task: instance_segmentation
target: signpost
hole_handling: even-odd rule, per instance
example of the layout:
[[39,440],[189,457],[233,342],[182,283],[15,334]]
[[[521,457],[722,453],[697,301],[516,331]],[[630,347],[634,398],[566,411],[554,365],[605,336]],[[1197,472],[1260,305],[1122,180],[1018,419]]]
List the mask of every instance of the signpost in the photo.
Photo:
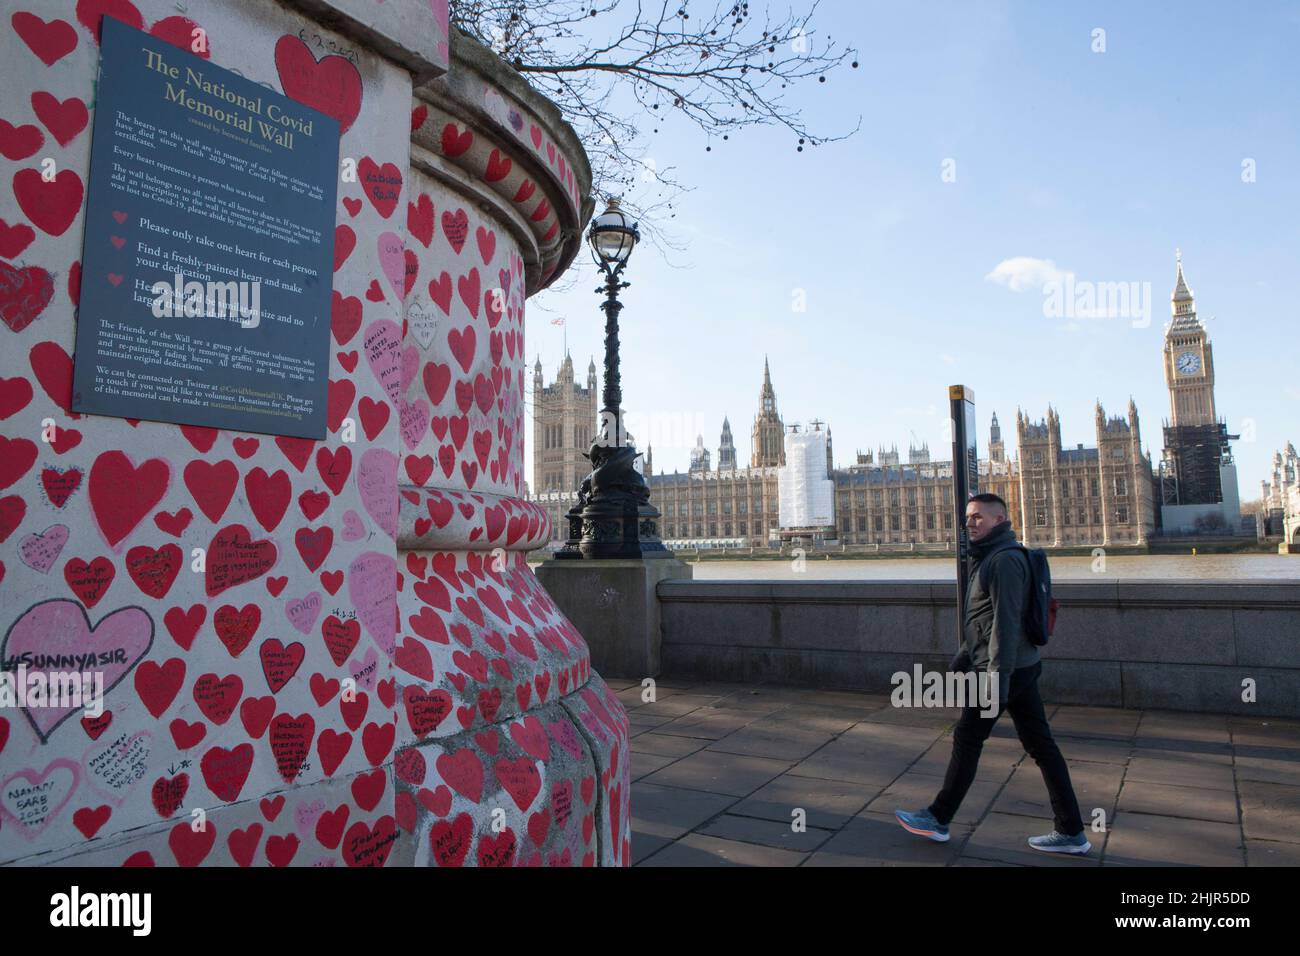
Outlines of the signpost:
[[78,412],[321,439],[326,435],[334,232],[340,129],[336,120],[194,54],[104,16],[92,145],[71,408]]
[[953,499],[955,511],[957,552],[957,635],[960,648],[963,633],[966,596],[969,574],[968,540],[965,522],[966,504],[971,496],[978,493],[978,466],[974,396],[973,390],[962,385],[954,385],[949,388],[950,411],[953,440],[952,458],[953,464]]

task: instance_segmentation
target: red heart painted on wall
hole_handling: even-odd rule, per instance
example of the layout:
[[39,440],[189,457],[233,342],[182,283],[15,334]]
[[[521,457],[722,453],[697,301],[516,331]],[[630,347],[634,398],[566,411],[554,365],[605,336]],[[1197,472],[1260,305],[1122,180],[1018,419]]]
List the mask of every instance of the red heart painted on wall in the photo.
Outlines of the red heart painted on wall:
[[336,55],[325,56],[318,62],[306,43],[294,36],[285,34],[277,41],[274,56],[283,91],[286,95],[339,121],[341,134],[346,133],[359,114],[362,97],[362,83],[359,71],[347,58]]
[[112,548],[126,537],[161,500],[166,492],[170,478],[170,466],[159,458],[148,459],[136,467],[123,451],[104,452],[97,457],[90,470],[88,490],[92,510],[98,526]]
[[45,141],[44,135],[36,125],[29,124],[15,126],[0,118],[0,155],[14,161],[20,161],[36,153]]
[[[35,233],[26,223],[20,223],[10,226],[0,218],[0,258],[15,259],[20,255],[35,238]],[[5,132],[3,126],[0,126],[0,140],[4,138]]]
[[455,123],[448,123],[444,126],[441,136],[441,145],[443,153],[447,158],[456,158],[470,149],[473,144],[473,133],[468,129],[459,131]]
[[52,299],[54,289],[52,276],[42,268],[35,266],[17,268],[0,261],[0,319],[15,333],[22,331],[38,318]]
[[223,528],[216,533],[208,549],[206,563],[205,588],[208,596],[213,597],[228,589],[258,578],[274,567],[277,556],[276,545],[269,540],[253,541],[247,527],[236,524]]
[[54,179],[47,182],[37,169],[26,167],[17,171],[13,177],[13,190],[20,207],[29,220],[38,228],[52,236],[62,235],[74,221],[80,209],[84,196],[84,185],[78,174],[71,169],[65,168],[58,172]]
[[32,13],[21,11],[13,14],[11,21],[15,31],[38,58],[48,66],[52,65],[75,48],[78,42],[78,38],[74,28],[64,20],[52,20],[48,23]]
[[399,200],[403,181],[402,173],[395,164],[387,162],[381,166],[368,156],[364,156],[358,164],[357,173],[364,192],[380,215],[386,219],[391,216]]
[[441,221],[444,235],[455,253],[460,254],[468,235],[469,225],[468,216],[462,207],[454,212],[446,211],[442,212]]
[[86,105],[80,98],[72,97],[61,101],[46,91],[36,91],[31,96],[31,104],[37,117],[50,132],[61,146],[66,146],[87,126],[89,116]]
[[421,242],[424,247],[428,248],[432,242],[434,230],[434,205],[427,194],[421,193],[417,202],[413,203],[408,202],[408,215],[407,224],[409,233]]

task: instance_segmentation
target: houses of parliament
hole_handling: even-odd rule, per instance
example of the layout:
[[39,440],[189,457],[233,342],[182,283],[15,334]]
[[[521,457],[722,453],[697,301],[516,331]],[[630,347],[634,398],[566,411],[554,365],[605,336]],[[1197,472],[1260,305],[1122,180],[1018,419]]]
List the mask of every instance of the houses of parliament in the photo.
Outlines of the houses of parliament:
[[[1173,421],[1164,427],[1165,451],[1157,466],[1143,449],[1138,411],[1131,398],[1123,415],[1109,415],[1099,400],[1095,406],[1095,446],[1063,447],[1058,413],[1051,407],[1036,421],[1017,409],[1015,424],[1016,457],[1009,456],[996,412],[988,434],[987,457],[979,462],[979,490],[995,492],[1006,501],[1017,536],[1029,547],[1145,546],[1162,529],[1162,516],[1187,521],[1193,514],[1221,513],[1230,525],[1238,500],[1226,426],[1214,416],[1212,355],[1204,327],[1199,322],[1179,261],[1163,353]],[[644,472],[652,503],[661,511],[660,534],[669,547],[765,547],[779,539],[779,485],[787,428],[780,414],[768,362],[765,357],[747,464],[740,465],[729,420],[723,418],[715,467],[700,435],[686,472],[653,474],[652,449],[645,449]],[[826,474],[834,483],[834,523],[821,536],[848,546],[950,546],[955,537],[951,460],[932,461],[929,446],[909,447],[905,463],[896,448],[856,452],[853,465],[834,467],[831,429],[826,426]],[[554,539],[561,539],[568,527],[565,517],[590,466],[584,455],[596,430],[599,397],[594,363],[588,365],[585,388],[574,381],[572,358],[566,355],[555,382],[545,386],[540,359],[534,367],[534,482],[529,499],[548,510]]]

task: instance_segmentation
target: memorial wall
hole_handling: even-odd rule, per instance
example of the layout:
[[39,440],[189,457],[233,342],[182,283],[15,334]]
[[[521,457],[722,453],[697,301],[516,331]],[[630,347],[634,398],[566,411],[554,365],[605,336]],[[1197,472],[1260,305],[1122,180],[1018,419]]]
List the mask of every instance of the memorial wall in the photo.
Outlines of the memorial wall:
[[523,500],[525,301],[570,266],[591,210],[587,157],[556,111],[486,50],[448,32],[446,4],[413,0],[261,2],[141,0],[18,0],[0,31],[0,714],[0,863],[130,865],[627,865],[630,855],[627,716],[589,664],[586,644],[528,570],[524,553],[551,537],[545,512]]

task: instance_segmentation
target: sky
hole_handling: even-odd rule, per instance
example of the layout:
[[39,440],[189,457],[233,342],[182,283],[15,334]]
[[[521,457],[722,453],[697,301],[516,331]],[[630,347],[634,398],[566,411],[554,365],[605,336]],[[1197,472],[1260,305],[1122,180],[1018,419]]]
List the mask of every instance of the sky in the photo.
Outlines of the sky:
[[[1013,454],[1017,407],[1037,421],[1056,408],[1064,447],[1095,445],[1094,402],[1121,416],[1132,396],[1140,416],[1143,445],[1158,463],[1169,404],[1161,363],[1177,249],[1214,351],[1216,409],[1233,434],[1242,501],[1257,498],[1275,451],[1300,438],[1296,252],[1300,205],[1300,2],[1257,2],[1231,7],[1213,3],[867,2],[824,0],[816,21],[821,31],[856,47],[859,65],[789,91],[812,129],[831,134],[862,126],[852,138],[797,152],[789,132],[765,127],[713,140],[682,120],[667,120],[649,140],[648,156],[692,186],[664,227],[686,246],[666,255],[644,242],[628,264],[620,325],[623,404],[639,451],[652,444],[654,471],[686,470],[698,432],[715,460],[723,416],[729,417],[741,464],[748,462],[765,356],[785,424],[819,419],[831,426],[836,466],[853,464],[855,451],[928,442],[934,460],[951,458],[946,387],[961,382],[974,390],[982,458],[994,411]],[[585,252],[571,267],[579,278],[530,300],[526,329],[528,365],[540,356],[548,385],[568,346],[581,383],[590,358],[603,370],[603,316],[594,290],[598,272]],[[1103,283],[1124,283],[1134,295],[1122,315],[1089,314],[1079,296]],[[532,487],[532,420],[527,425],[527,476]]]

